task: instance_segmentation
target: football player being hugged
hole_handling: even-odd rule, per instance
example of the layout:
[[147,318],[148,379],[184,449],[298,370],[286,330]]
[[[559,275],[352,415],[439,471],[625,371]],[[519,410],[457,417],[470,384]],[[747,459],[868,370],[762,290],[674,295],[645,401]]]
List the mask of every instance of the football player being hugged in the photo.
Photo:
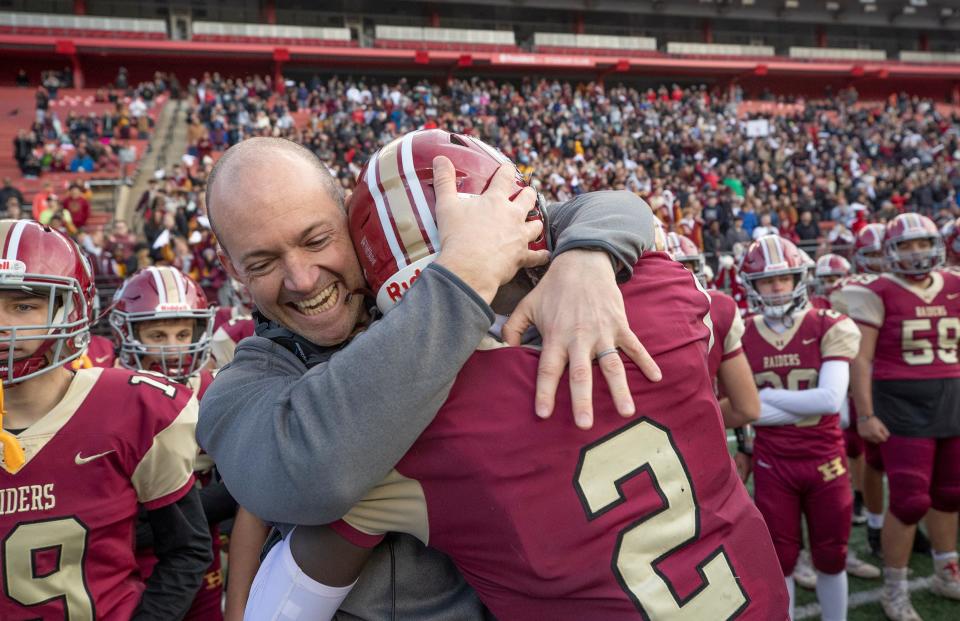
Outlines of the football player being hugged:
[[[449,555],[497,619],[749,619],[782,621],[786,616],[786,589],[768,582],[778,565],[762,519],[735,473],[728,455],[722,421],[705,361],[712,334],[708,326],[709,299],[686,270],[662,252],[645,253],[622,288],[629,325],[663,369],[663,380],[653,384],[611,347],[589,371],[596,387],[606,365],[624,365],[639,414],[625,420],[609,398],[587,431],[562,414],[545,421],[521,413],[534,399],[539,352],[533,330],[523,346],[507,347],[494,327],[465,364],[438,414],[388,477],[333,527],[300,526],[270,550],[251,589],[246,618],[261,619],[295,606],[311,619],[331,618],[345,592],[322,584],[351,584],[370,547],[389,531],[409,533]],[[405,236],[406,255],[398,253],[393,222],[410,212],[403,193],[383,202],[377,189],[409,187],[423,202],[432,225],[435,203],[505,183],[523,193],[503,156],[477,140],[436,131],[412,133],[414,156],[427,163],[436,155],[449,155],[456,167],[428,183],[429,169],[399,168],[393,155],[403,137],[372,156],[349,203],[350,230],[367,282],[387,320],[406,302],[406,285],[442,250],[424,234]],[[510,313],[536,275],[524,269],[498,290],[490,315]],[[572,413],[572,397],[562,393],[556,403],[561,412]],[[539,220],[543,212],[538,205],[531,213]]]
[[957,511],[960,507],[960,364],[956,348],[960,334],[960,276],[938,269],[944,261],[944,243],[932,220],[909,212],[888,222],[884,244],[888,274],[860,277],[841,291],[847,311],[858,323],[863,334],[860,351],[853,365],[852,380],[860,434],[867,440],[879,444],[889,484],[889,508],[883,523],[882,541],[885,583],[882,598],[883,609],[891,620],[915,620],[920,618],[912,606],[907,587],[907,568],[917,524],[925,515],[932,546],[935,573],[930,589],[941,596],[960,600],[960,572],[957,561]]
[[847,607],[847,544],[851,528],[852,496],[839,417],[849,386],[849,363],[858,351],[859,333],[852,320],[831,310],[810,308],[804,277],[809,268],[794,244],[776,235],[760,237],[749,247],[741,268],[753,314],[747,318],[742,343],[760,392],[761,418],[755,423],[754,460],[755,500],[771,532],[792,602],[795,585],[792,575],[801,547],[801,517],[806,520],[813,564],[817,574],[816,590],[824,621],[845,620]]
[[[145,267],[130,277],[116,293],[110,316],[110,323],[119,346],[119,362],[124,367],[158,374],[170,381],[185,385],[200,399],[214,377],[204,368],[209,358],[214,311],[208,304],[203,290],[188,276],[172,266]],[[211,459],[201,452],[193,465],[196,476],[203,487],[200,493],[212,537],[213,561],[204,574],[204,580],[186,619],[200,621],[221,619],[222,579],[218,522],[233,516],[235,505],[221,482],[217,483]],[[150,574],[156,561],[156,545],[142,528],[138,530],[137,559],[144,575]]]
[[[4,566],[0,613],[2,619],[166,620],[183,618],[201,582],[203,571],[211,562],[210,538],[193,478],[197,401],[190,391],[157,376],[116,368],[67,369],[66,364],[79,357],[87,341],[94,291],[90,271],[72,240],[36,222],[5,220],[0,221],[3,257],[0,261],[0,335],[3,383],[0,488],[0,537]],[[158,556],[154,572],[144,583],[139,574],[132,547],[138,507],[145,507]]]

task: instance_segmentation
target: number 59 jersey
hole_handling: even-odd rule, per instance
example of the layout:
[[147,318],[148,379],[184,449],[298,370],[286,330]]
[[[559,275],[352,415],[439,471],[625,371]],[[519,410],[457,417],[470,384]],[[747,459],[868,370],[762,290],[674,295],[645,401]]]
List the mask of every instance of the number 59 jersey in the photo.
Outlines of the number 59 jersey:
[[461,371],[445,405],[386,481],[333,527],[359,545],[371,545],[386,531],[408,532],[449,555],[498,619],[605,620],[785,620],[788,600],[778,564],[766,525],[735,474],[706,362],[710,331],[704,321],[710,301],[684,268],[659,252],[641,258],[631,280],[622,286],[629,323],[663,370],[663,382],[651,384],[629,360],[625,365],[638,412],[626,420],[616,412],[598,365],[593,366],[595,422],[587,432],[575,427],[564,376],[551,419],[537,420],[533,409],[539,354],[533,349],[497,347],[475,353]]
[[63,399],[46,415],[17,436],[26,454],[26,462],[14,475],[0,469],[0,531],[3,592],[0,596],[0,620],[15,621],[34,619],[76,621],[129,621],[139,602],[144,588],[134,560],[134,530],[138,504],[154,509],[178,501],[193,485],[193,463],[197,450],[194,438],[197,413],[197,400],[186,387],[174,385],[159,376],[120,369],[91,368],[77,371]]
[[958,342],[960,338],[960,275],[949,271],[935,271],[931,273],[932,284],[924,289],[914,283],[890,274],[876,275],[861,275],[850,278],[842,289],[841,295],[847,314],[857,322],[879,330],[873,366],[873,378],[877,380],[919,380],[953,378],[960,378],[960,362],[958,358]]

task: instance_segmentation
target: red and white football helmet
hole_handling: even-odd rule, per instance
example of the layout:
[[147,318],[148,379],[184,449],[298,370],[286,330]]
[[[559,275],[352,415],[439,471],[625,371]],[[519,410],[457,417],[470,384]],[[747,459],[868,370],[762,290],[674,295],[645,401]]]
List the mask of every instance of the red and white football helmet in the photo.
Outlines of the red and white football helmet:
[[703,254],[694,242],[687,237],[676,233],[671,232],[666,235],[666,251],[670,254],[673,259],[685,265],[696,277],[703,287],[707,287],[706,268],[706,263]]
[[849,275],[851,271],[851,265],[848,260],[841,256],[833,253],[829,253],[823,255],[817,259],[815,270],[815,283],[818,291],[822,294],[827,294],[836,286],[839,280]]
[[[440,251],[440,241],[435,218],[435,196],[433,184],[433,158],[444,155],[451,160],[456,171],[457,189],[460,194],[478,195],[484,193],[500,165],[515,166],[502,153],[474,138],[437,129],[414,131],[394,140],[372,155],[358,177],[357,185],[348,202],[348,216],[351,235],[369,287],[374,292],[378,306],[384,313],[393,307]],[[543,200],[538,195],[538,203],[528,216],[528,220],[542,220],[546,226]],[[546,233],[529,245],[532,250],[547,249]],[[517,170],[516,176],[517,194],[527,185]]]
[[241,282],[231,277],[228,282],[230,306],[247,310],[247,314],[254,309],[254,303],[247,287]]
[[[809,268],[800,251],[792,242],[777,235],[767,235],[759,238],[750,245],[745,254],[740,269],[741,276],[745,283],[750,311],[774,318],[781,318],[803,308],[807,303],[808,298],[806,278]],[[755,285],[760,279],[791,273],[794,277],[794,288],[787,294],[762,296]]]
[[[884,250],[887,270],[912,280],[924,280],[932,270],[945,264],[945,246],[939,231],[933,221],[927,217],[916,213],[904,213],[895,217],[887,224]],[[932,247],[926,251],[906,252],[899,249],[902,243],[918,239],[929,239]]]
[[854,263],[859,273],[879,274],[884,271],[886,261],[883,254],[886,231],[886,225],[878,223],[871,223],[862,228],[858,233],[855,246]]
[[[0,263],[0,289],[21,291],[48,300],[47,321],[36,325],[0,326],[0,346],[4,355],[0,362],[0,372],[5,387],[24,381],[70,362],[81,355],[89,342],[89,331],[96,295],[91,268],[74,242],[59,232],[31,220],[0,220],[0,237],[3,241]],[[32,355],[17,359],[15,349],[20,342],[44,341]],[[28,331],[41,332],[37,334],[23,334]]]
[[[135,370],[148,370],[160,373],[172,379],[182,380],[200,371],[209,359],[214,319],[214,309],[210,307],[203,291],[190,277],[172,266],[146,267],[127,279],[115,295],[110,317],[110,324],[120,348],[118,359],[124,367]],[[139,332],[143,323],[158,320],[183,318],[196,320],[192,343],[188,345],[145,345],[140,341]],[[156,361],[144,368],[144,358],[147,354]]]
[[941,229],[941,233],[946,249],[946,254],[947,264],[953,266],[960,265],[960,218],[949,222]]

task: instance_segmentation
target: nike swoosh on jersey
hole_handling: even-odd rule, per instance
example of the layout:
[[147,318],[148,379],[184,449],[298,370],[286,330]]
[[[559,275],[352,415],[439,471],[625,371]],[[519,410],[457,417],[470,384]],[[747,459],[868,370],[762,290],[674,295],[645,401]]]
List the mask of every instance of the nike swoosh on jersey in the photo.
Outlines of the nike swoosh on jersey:
[[803,339],[802,342],[803,345],[808,345],[813,343],[817,341],[819,339],[815,338],[810,338],[812,339]]
[[946,297],[949,300],[953,300],[960,296],[960,293],[950,293],[952,294],[947,294]]
[[77,453],[75,457],[75,463],[78,465],[82,465],[90,462],[99,458],[115,452],[115,450],[109,450],[102,453],[92,455],[85,457],[81,456],[80,452]]
[[761,459],[757,459],[756,462],[757,465],[766,469],[771,469],[772,467],[771,465],[765,462]]
[[110,354],[108,354],[101,357],[95,357],[94,359],[96,363],[101,363],[105,361],[109,358]]

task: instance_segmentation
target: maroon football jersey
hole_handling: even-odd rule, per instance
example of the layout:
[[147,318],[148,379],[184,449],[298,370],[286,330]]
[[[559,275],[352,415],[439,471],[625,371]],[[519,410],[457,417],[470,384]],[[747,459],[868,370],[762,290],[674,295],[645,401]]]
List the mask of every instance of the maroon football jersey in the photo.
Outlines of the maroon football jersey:
[[70,362],[68,366],[71,370],[96,367],[103,368],[113,368],[116,358],[113,341],[106,337],[95,335],[91,335],[91,340],[85,352],[78,358]]
[[91,369],[78,371],[61,403],[17,437],[26,451],[26,464],[13,475],[0,470],[0,536],[4,566],[0,620],[39,619],[129,620],[139,602],[144,587],[135,563],[133,545],[138,503],[151,509],[177,502],[194,484],[192,467],[197,448],[193,440],[197,416],[197,403],[190,391],[153,374],[137,373],[124,369]]
[[595,427],[586,432],[574,426],[568,391],[558,391],[555,414],[544,422],[532,414],[539,353],[527,347],[507,348],[489,338],[462,369],[444,407],[390,476],[344,519],[334,527],[358,544],[369,544],[385,531],[408,532],[449,555],[498,619],[605,620],[632,619],[786,619],[787,597],[782,581],[770,579],[780,571],[767,528],[734,471],[706,363],[710,329],[705,325],[709,297],[694,285],[685,269],[660,252],[642,257],[631,280],[621,287],[631,326],[659,364],[665,380],[649,383],[636,366],[625,359],[628,379],[639,409],[635,417],[624,420],[615,410],[598,366],[594,366]]
[[711,300],[711,307],[710,314],[713,327],[714,341],[708,355],[708,367],[711,378],[716,378],[720,366],[722,362],[735,356],[742,352],[741,339],[745,328],[736,301],[730,296],[715,289],[708,290]]
[[873,365],[873,378],[879,380],[900,380],[954,378],[960,377],[960,364],[957,350],[960,339],[960,275],[947,271],[936,271],[931,274],[933,284],[925,289],[912,282],[891,274],[858,276],[850,279],[841,293],[848,314],[856,321],[879,330]]
[[253,335],[255,330],[255,321],[251,318],[235,318],[229,320],[213,333],[211,347],[211,353],[218,368],[232,361],[237,344],[243,339]]
[[[746,328],[742,341],[757,387],[803,390],[817,387],[820,367],[827,360],[851,360],[856,355],[859,342],[859,331],[849,318],[831,310],[808,308],[792,315],[794,323],[785,333],[778,334],[767,326],[761,313],[746,319]],[[755,426],[755,454],[773,457],[815,458],[835,456],[843,444],[838,415],[809,417],[800,423],[780,426]]]
[[239,307],[222,306],[217,308],[214,318],[214,332],[227,324],[232,320],[250,319],[249,313],[245,313],[243,309]]
[[814,309],[831,309],[832,307],[829,299],[823,296],[817,295],[810,295],[809,300],[810,306]]

